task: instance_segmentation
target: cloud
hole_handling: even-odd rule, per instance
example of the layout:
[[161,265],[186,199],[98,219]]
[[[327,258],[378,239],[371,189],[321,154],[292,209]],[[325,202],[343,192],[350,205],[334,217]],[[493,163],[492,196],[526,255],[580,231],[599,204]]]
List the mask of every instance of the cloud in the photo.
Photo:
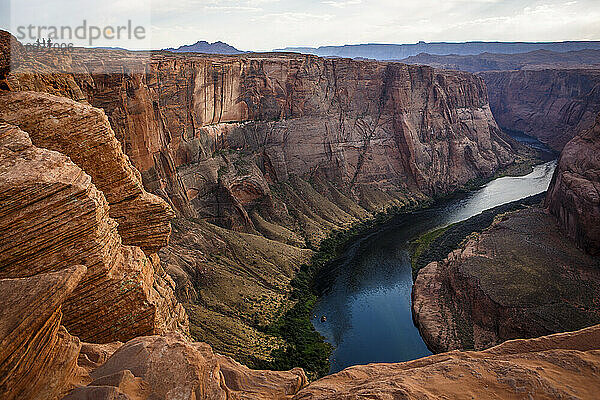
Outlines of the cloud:
[[322,4],[323,4],[337,8],[346,8],[346,7],[355,5],[362,4],[362,0],[330,0],[326,1],[323,1]]

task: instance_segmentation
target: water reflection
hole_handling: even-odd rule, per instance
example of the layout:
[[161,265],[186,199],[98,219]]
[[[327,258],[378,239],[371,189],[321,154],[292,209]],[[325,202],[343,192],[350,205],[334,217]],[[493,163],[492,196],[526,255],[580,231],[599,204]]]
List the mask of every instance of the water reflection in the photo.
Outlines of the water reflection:
[[[333,267],[341,271],[328,292],[321,299],[315,309],[314,327],[336,347],[331,362],[331,372],[336,372],[348,366],[373,362],[398,362],[414,359],[431,354],[425,345],[412,321],[411,300],[412,280],[408,244],[414,237],[431,229],[466,219],[487,209],[545,191],[549,184],[557,161],[552,161],[535,167],[532,173],[523,177],[506,177],[495,180],[476,191],[455,199],[435,208],[400,217],[381,230],[358,240],[350,246],[345,254]],[[326,316],[328,321],[320,322],[320,316]]]

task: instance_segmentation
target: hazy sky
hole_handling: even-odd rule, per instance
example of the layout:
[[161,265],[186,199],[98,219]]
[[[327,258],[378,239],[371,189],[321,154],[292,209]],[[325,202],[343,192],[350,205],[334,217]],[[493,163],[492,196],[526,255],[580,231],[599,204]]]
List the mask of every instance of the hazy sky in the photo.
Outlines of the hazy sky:
[[600,40],[600,0],[555,1],[509,0],[449,0],[445,1],[423,0],[208,0],[109,0],[102,1],[39,0],[11,0],[11,27],[26,23],[43,24],[75,24],[84,18],[97,24],[116,24],[129,17],[139,24],[150,27],[151,37],[144,46],[159,48],[188,44],[201,40],[213,41],[222,40],[242,50],[266,50],[288,46],[311,46],[368,43],[413,43],[419,41],[457,41],[480,40],[521,41]]

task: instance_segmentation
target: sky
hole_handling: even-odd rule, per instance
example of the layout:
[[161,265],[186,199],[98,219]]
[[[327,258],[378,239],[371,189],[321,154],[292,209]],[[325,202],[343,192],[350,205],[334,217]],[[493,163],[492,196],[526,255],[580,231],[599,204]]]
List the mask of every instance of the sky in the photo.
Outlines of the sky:
[[36,26],[61,25],[79,26],[84,19],[91,25],[103,28],[132,20],[135,25],[144,27],[145,40],[95,40],[94,46],[117,46],[129,48],[155,48],[176,47],[201,40],[226,42],[241,50],[265,51],[290,46],[317,46],[368,43],[414,43],[420,41],[533,41],[600,40],[600,0],[555,1],[551,0],[434,0],[197,0],[106,0],[102,1],[62,0],[0,0],[0,24],[15,34],[18,27],[32,24]]

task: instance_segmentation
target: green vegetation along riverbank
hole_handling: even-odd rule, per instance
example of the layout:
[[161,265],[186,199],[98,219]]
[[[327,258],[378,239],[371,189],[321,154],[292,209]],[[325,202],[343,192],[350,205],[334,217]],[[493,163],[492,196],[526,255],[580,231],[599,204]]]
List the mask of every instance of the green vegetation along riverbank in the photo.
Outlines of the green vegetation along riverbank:
[[536,205],[543,201],[546,192],[540,194],[498,206],[494,208],[487,210],[464,221],[430,231],[420,236],[411,243],[411,261],[413,273],[413,279],[415,279],[420,269],[432,262],[443,260],[452,251],[458,248],[461,243],[471,234],[482,231],[490,226],[498,215]]

